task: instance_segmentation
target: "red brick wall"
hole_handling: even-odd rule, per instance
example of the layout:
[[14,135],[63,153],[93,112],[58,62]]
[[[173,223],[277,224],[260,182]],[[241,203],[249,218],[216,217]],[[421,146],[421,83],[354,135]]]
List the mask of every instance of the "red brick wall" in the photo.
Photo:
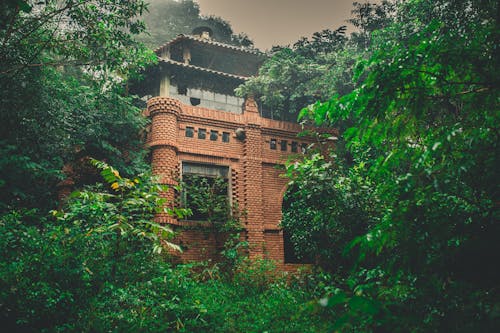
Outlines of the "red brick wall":
[[264,219],[264,228],[267,230],[276,230],[280,228],[278,226],[282,216],[281,212],[282,196],[287,183],[287,179],[280,177],[284,171],[278,166],[274,164],[263,163],[263,183],[266,184],[264,191],[262,194],[262,210],[266,212]]
[[[165,97],[156,97],[148,100],[148,110],[144,113],[151,118],[151,126],[147,144],[151,149],[153,174],[160,176],[163,183],[174,184],[178,176],[180,162],[186,161],[228,166],[231,170],[230,179],[230,191],[233,202],[238,204],[241,210],[246,210],[246,218],[244,224],[246,238],[249,243],[251,257],[263,257],[275,260],[280,268],[288,269],[284,264],[283,237],[279,227],[281,212],[282,197],[287,181],[279,176],[283,171],[275,167],[283,164],[288,157],[297,154],[291,152],[291,142],[298,141],[300,153],[300,143],[311,143],[311,139],[295,137],[302,130],[301,125],[261,118],[256,105],[252,98],[246,101],[243,114],[238,114],[185,105],[173,99]],[[186,250],[180,255],[181,260],[203,260],[216,258],[217,247],[222,246],[208,230],[183,230],[176,239]],[[178,225],[188,224],[192,222],[175,221],[170,217],[159,215],[158,221]],[[236,138],[235,131],[238,127],[245,130],[246,138],[242,141]],[[210,141],[210,130],[217,130],[219,134],[217,141]],[[205,139],[198,139],[198,132],[200,128],[206,129],[207,135]],[[194,127],[194,137],[186,137],[186,127]],[[222,142],[222,132],[230,133],[229,142]],[[281,151],[280,140],[287,140],[287,151]],[[270,149],[270,139],[275,139],[278,144],[275,150]],[[173,199],[173,192],[164,194],[169,200]]]

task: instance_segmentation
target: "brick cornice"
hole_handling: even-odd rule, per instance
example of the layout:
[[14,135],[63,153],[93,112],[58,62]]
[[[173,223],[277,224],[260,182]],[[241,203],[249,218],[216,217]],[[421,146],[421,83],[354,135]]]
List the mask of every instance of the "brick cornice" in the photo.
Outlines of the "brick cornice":
[[198,149],[191,149],[183,147],[181,147],[177,150],[181,153],[194,155],[207,156],[221,158],[229,160],[230,159],[237,161],[241,159],[241,156],[238,155],[221,153],[216,151],[210,151],[209,155],[206,151]]
[[248,123],[244,125],[246,126],[244,127],[251,129],[261,129],[261,125],[257,123]]
[[172,113],[176,115],[179,115],[181,111],[181,102],[176,99],[165,97],[155,97],[148,100],[147,105],[150,117],[154,116],[155,114],[164,113]]
[[222,120],[205,118],[197,116],[182,114],[180,114],[179,119],[182,122],[188,122],[200,124],[205,125],[209,125],[217,127],[224,127],[233,128],[237,127],[242,126],[242,123],[237,121]]
[[[295,131],[296,130],[276,129],[266,128],[262,128],[262,134],[265,135],[275,136],[284,137],[288,137],[294,139],[294,138],[298,138],[298,134],[303,131],[299,130]],[[310,138],[306,136],[300,139],[304,140],[310,140]]]

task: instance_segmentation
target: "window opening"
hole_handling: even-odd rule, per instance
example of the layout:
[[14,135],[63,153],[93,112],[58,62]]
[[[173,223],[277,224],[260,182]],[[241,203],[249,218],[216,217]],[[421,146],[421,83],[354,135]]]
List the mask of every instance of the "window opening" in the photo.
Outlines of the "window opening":
[[281,140],[280,144],[281,148],[281,151],[287,151],[287,144],[288,146],[287,140]]
[[306,153],[307,149],[307,145],[306,143],[302,143],[301,146],[301,151],[304,155]]
[[271,139],[270,142],[270,149],[275,150],[276,150],[276,139]]
[[190,102],[192,106],[196,106],[200,104],[201,100],[198,98],[191,97],[190,100]]
[[230,140],[230,133],[226,132],[223,132],[222,137],[222,141],[228,143]]
[[192,127],[186,127],[185,132],[185,136],[188,137],[194,137],[194,128]]
[[183,162],[182,165],[182,180],[183,186],[182,199],[184,207],[192,209],[193,214],[187,219],[195,221],[224,222],[230,213],[229,196],[229,180],[228,182],[229,167],[223,166],[211,165]]
[[199,128],[198,131],[198,139],[206,139],[206,129]]
[[296,141],[292,141],[291,146],[291,151],[296,153],[297,151],[298,153],[298,143]]
[[210,133],[210,140],[213,141],[217,141],[218,137],[218,131],[214,130],[211,130]]

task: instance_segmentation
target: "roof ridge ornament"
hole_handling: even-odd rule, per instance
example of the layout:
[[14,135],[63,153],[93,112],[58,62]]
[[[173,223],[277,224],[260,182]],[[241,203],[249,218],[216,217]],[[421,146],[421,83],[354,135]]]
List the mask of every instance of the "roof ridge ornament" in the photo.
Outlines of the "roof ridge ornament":
[[212,40],[213,36],[213,30],[209,27],[205,26],[201,26],[193,29],[192,34],[193,35],[203,40],[207,40],[208,41]]

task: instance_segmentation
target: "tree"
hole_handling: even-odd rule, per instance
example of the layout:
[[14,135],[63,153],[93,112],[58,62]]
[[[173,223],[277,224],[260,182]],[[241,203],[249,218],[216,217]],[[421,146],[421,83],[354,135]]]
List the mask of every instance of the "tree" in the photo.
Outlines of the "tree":
[[369,228],[376,224],[375,216],[380,208],[373,190],[375,186],[364,173],[363,166],[348,168],[335,158],[327,162],[324,157],[317,152],[299,163],[291,162],[286,164],[286,176],[291,179],[289,187],[284,199],[281,227],[289,233],[295,252],[299,257],[314,258],[315,264],[324,270],[337,276],[348,277],[352,265],[352,261],[356,259],[354,255],[345,255],[345,249],[353,239],[366,233]]
[[366,3],[360,4],[355,2],[354,16],[350,21],[360,30],[346,37],[346,27],[342,26],[335,30],[327,29],[315,33],[309,38],[302,38],[290,47],[274,47],[268,60],[264,62],[259,71],[259,75],[249,80],[237,89],[237,93],[242,96],[253,95],[261,102],[264,116],[274,118],[292,121],[297,121],[298,112],[303,108],[318,101],[325,102],[333,95],[338,94],[343,95],[352,91],[354,87],[352,80],[356,61],[360,58],[368,56],[370,51],[366,48],[371,33],[376,29],[381,28],[388,24],[393,16],[394,6],[387,1],[377,4]]
[[26,69],[48,66],[69,65],[89,65],[96,69],[112,71],[119,70],[123,73],[130,71],[138,62],[127,62],[134,57],[143,58],[145,49],[135,42],[130,34],[136,34],[144,30],[144,25],[137,18],[145,8],[145,3],[140,0],[129,1],[125,3],[118,1],[71,1],[49,1],[41,2],[17,0],[2,2],[2,25],[0,35],[2,46],[0,53],[2,82],[2,88],[8,87],[9,82],[19,79],[18,75],[27,74]]
[[69,165],[83,157],[91,155],[97,158],[106,158],[131,174],[144,168],[139,132],[144,123],[139,109],[133,106],[133,99],[124,95],[124,79],[132,75],[153,59],[152,53],[133,40],[132,36],[145,28],[136,18],[146,7],[142,1],[68,1],[39,2],[25,1],[14,1],[2,2],[0,36],[2,46],[0,50],[0,97],[3,105],[0,117],[1,185],[0,210],[6,210],[10,207],[52,207],[55,194],[55,184],[66,176],[61,171],[64,165]]
[[[2,256],[0,263],[0,299],[1,319],[11,331],[77,330],[90,330],[86,326],[92,324],[94,302],[103,292],[136,283],[140,284],[152,274],[166,267],[160,252],[165,246],[176,251],[180,248],[169,241],[174,233],[167,227],[154,222],[154,215],[161,210],[182,219],[187,212],[182,209],[171,210],[165,208],[165,199],[160,197],[160,192],[165,191],[165,186],[159,185],[147,174],[139,175],[129,179],[121,176],[117,170],[103,162],[93,161],[94,165],[100,170],[105,182],[73,193],[64,207],[46,216],[32,210],[13,210],[0,216],[0,252]],[[86,321],[80,322],[81,317],[87,316]]]
[[[244,84],[237,88],[236,93],[241,96],[253,95],[261,102],[264,109],[264,115],[271,118],[283,119],[295,121],[299,110],[319,99],[326,98],[331,95],[337,86],[332,82],[330,74],[333,67],[331,61],[335,58],[342,63],[344,54],[335,53],[334,50],[340,50],[346,40],[344,36],[345,26],[333,31],[327,29],[313,35],[311,40],[304,38],[300,40],[291,47],[274,47],[270,59],[265,61],[259,70],[259,75],[249,80]],[[294,83],[291,87],[290,82]]]
[[[388,27],[373,32],[368,60],[361,58],[356,67],[355,88],[351,94],[333,96],[330,100],[302,111],[318,123],[334,126],[348,118],[351,122],[342,135],[354,163],[347,175],[352,183],[360,170],[371,185],[374,199],[379,209],[370,212],[369,220],[374,221],[365,234],[347,241],[346,251],[354,251],[358,258],[351,267],[352,272],[339,291],[326,298],[325,305],[348,310],[337,323],[346,329],[397,331],[492,331],[498,324],[498,301],[491,297],[497,290],[498,270],[492,263],[498,261],[499,247],[491,235],[498,234],[498,184],[499,146],[498,79],[495,75],[499,68],[496,46],[498,35],[498,4],[490,1],[421,1],[399,2],[394,20]],[[324,200],[319,210],[347,218],[350,211]],[[363,198],[361,189],[352,188],[351,196]],[[331,180],[338,189],[344,181],[341,177]],[[303,185],[308,188],[308,176],[302,175]],[[367,199],[360,207],[371,204]]]
[[372,33],[376,31],[384,28],[394,21],[396,12],[396,3],[399,1],[391,1],[383,0],[379,3],[363,2],[354,2],[352,12],[351,10],[352,17],[347,21],[357,28],[357,31],[354,31],[349,38],[361,49],[369,49]]

